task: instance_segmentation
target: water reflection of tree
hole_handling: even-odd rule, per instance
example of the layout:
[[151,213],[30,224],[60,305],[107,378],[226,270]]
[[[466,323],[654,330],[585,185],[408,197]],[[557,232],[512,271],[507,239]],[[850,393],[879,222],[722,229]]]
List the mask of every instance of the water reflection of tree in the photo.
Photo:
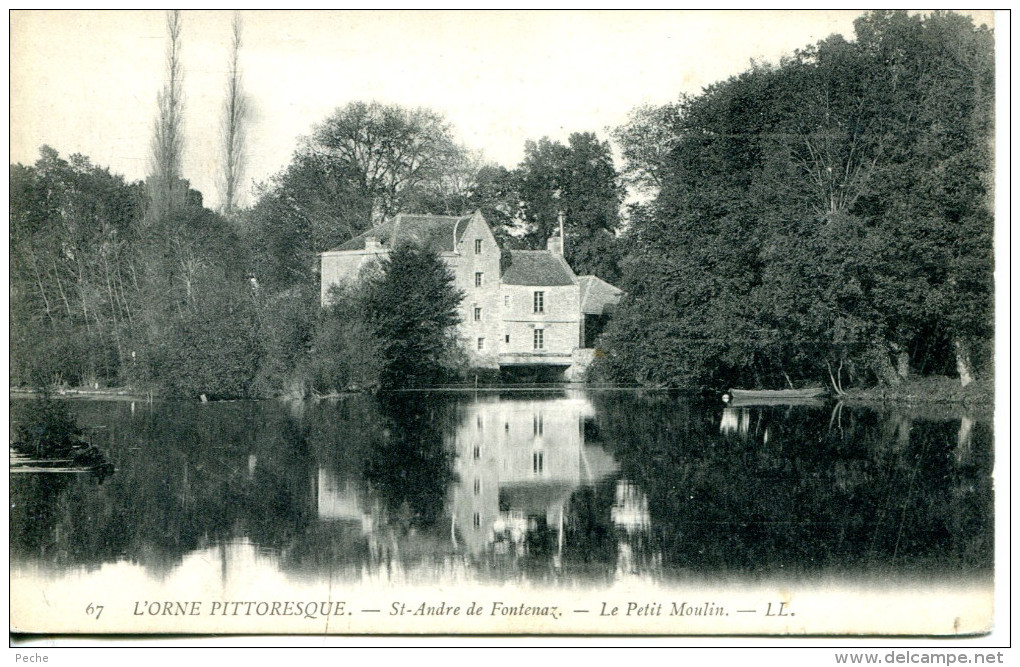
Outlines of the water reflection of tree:
[[[386,430],[376,401],[371,396],[344,396],[339,400],[318,402],[307,406],[304,417],[308,425],[310,449],[315,470],[308,470],[309,477],[323,470],[333,479],[341,480],[353,486],[363,506],[362,511],[371,517],[376,507],[364,478],[365,461],[370,452],[381,446]],[[353,571],[378,556],[378,549],[373,549],[372,541],[361,522],[341,521],[324,521],[320,519],[306,526],[290,544],[283,555],[283,565],[286,570],[306,572],[311,574],[349,570]]]
[[54,499],[59,499],[73,480],[72,475],[58,474],[21,474],[10,476],[10,548],[12,554],[34,553],[44,560],[49,560],[55,557],[56,541],[52,530],[58,519],[57,504]]
[[445,433],[455,433],[457,418],[455,402],[417,393],[380,393],[378,404],[384,427],[384,437],[377,447],[370,451],[364,465],[364,476],[374,493],[381,498],[388,512],[390,523],[406,532],[412,528],[420,529],[433,527],[444,513],[449,486],[456,480],[453,465],[454,453],[445,440]]
[[[257,544],[278,548],[302,530],[310,518],[308,494],[308,455],[303,428],[281,410],[264,410],[257,404],[245,403],[196,406],[192,404],[161,403],[132,412],[126,403],[94,403],[77,408],[87,414],[88,423],[102,423],[110,428],[109,448],[118,471],[100,485],[80,475],[46,494],[40,489],[25,489],[23,497],[38,505],[34,516],[49,516],[50,523],[31,522],[30,517],[12,516],[11,532],[19,535],[18,555],[41,558],[57,564],[80,564],[92,567],[124,558],[165,573],[193,550],[246,536]],[[31,543],[23,536],[38,535]]]
[[585,575],[595,578],[604,578],[609,576],[615,566],[620,537],[611,519],[611,508],[614,498],[615,479],[607,479],[593,486],[580,488],[572,494],[566,521],[562,562],[564,570],[576,575]]
[[745,570],[771,570],[840,567],[948,568],[961,570],[991,565],[990,433],[975,429],[974,440],[982,443],[964,464],[956,454],[959,425],[953,422],[914,421],[903,438],[896,416],[858,409],[842,416],[842,429],[826,428],[829,412],[815,409],[755,408],[747,436],[719,434],[719,409],[678,398],[646,400],[618,394],[596,395],[602,444],[613,449],[624,473],[648,494],[655,549],[661,549],[665,565]]
[[381,571],[392,577],[414,563],[433,562],[453,551],[448,528],[439,521],[445,512],[448,489],[454,479],[452,450],[446,447],[445,436],[456,431],[456,402],[448,397],[417,394],[383,394],[376,397],[352,396],[311,406],[306,417],[311,429],[310,441],[316,465],[331,479],[354,492],[361,518],[351,516],[314,522],[299,534],[282,556],[287,571],[303,571],[315,576],[324,572],[357,578],[368,572]]
[[[661,561],[665,567],[765,571],[835,567],[971,569],[992,565],[991,427],[985,420],[963,422],[915,413],[846,408],[831,427],[829,410],[752,408],[746,433],[720,433],[721,407],[660,393],[644,394],[592,393],[598,417],[585,427],[586,441],[614,452],[622,476],[646,495],[650,528],[623,536],[611,520],[614,479],[572,492],[565,518],[561,552],[556,530],[537,531],[520,568],[542,577],[611,576],[624,548],[640,572]],[[319,571],[386,563],[394,558],[428,560],[451,552],[450,526],[443,522],[455,473],[447,436],[456,432],[459,400],[444,395],[394,394],[375,399],[365,396],[308,405],[301,416],[279,403],[157,404],[132,410],[127,403],[81,403],[73,406],[83,425],[105,424],[110,457],[118,471],[103,481],[86,476],[11,476],[11,556],[62,565],[95,565],[125,559],[165,573],[193,550],[243,539],[281,555],[285,567]],[[322,468],[355,490],[370,524],[324,521],[316,515],[315,479]],[[553,573],[553,557],[563,566]]]
[[[12,486],[11,531],[12,556],[56,564],[95,566],[120,560],[137,562],[156,572],[167,572],[194,550],[242,540],[280,555],[291,566],[318,568],[362,564],[390,552],[387,524],[398,529],[396,535],[437,525],[444,512],[448,487],[453,480],[452,453],[445,447],[444,434],[454,432],[456,401],[424,399],[418,394],[386,396],[378,400],[367,397],[310,405],[298,416],[281,403],[159,403],[152,405],[104,402],[80,403],[73,406],[84,424],[103,424],[109,431],[105,446],[118,470],[101,484],[87,476],[20,475]],[[365,534],[361,526],[347,526],[318,520],[314,481],[319,468],[356,486],[378,535]]]

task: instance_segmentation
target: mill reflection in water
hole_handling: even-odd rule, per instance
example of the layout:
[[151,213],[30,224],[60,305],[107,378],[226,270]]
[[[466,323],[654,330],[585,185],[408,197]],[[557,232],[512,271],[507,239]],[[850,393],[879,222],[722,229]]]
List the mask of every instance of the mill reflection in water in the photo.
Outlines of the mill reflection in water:
[[490,550],[497,554],[512,551],[523,555],[529,537],[541,530],[550,530],[556,535],[557,555],[562,555],[565,513],[574,491],[585,485],[590,486],[616,472],[618,466],[613,458],[598,446],[587,445],[584,440],[584,421],[596,415],[592,403],[581,397],[572,397],[511,401],[490,397],[465,406],[463,420],[453,440],[457,456],[455,467],[460,480],[453,490],[452,500],[454,523],[470,553],[477,554]]
[[462,578],[552,583],[610,582],[626,576],[678,580],[693,576],[755,577],[780,573],[789,576],[835,573],[931,577],[991,572],[993,536],[991,422],[981,414],[805,406],[728,407],[665,392],[505,392],[496,394],[432,393],[356,396],[320,403],[130,404],[97,401],[72,404],[85,426],[105,426],[115,473],[104,479],[80,476],[11,475],[11,573],[25,567],[65,571],[124,562],[164,576],[193,555],[218,551],[224,573],[246,548],[260,555],[245,565],[305,577],[410,577],[426,583]]
[[[527,555],[536,541],[551,536],[556,545],[555,562],[562,558],[566,517],[573,494],[580,488],[589,487],[617,472],[618,466],[614,458],[599,446],[585,444],[584,423],[596,417],[592,402],[580,395],[510,400],[490,395],[459,405],[457,424],[443,439],[446,447],[454,453],[453,468],[456,478],[448,493],[446,510],[441,523],[449,523],[450,547],[461,548],[471,556]],[[366,536],[387,525],[388,519],[382,515],[382,505],[372,500],[370,491],[356,478],[339,479],[327,465],[317,469],[315,492],[317,517],[323,521],[344,521],[359,525]]]

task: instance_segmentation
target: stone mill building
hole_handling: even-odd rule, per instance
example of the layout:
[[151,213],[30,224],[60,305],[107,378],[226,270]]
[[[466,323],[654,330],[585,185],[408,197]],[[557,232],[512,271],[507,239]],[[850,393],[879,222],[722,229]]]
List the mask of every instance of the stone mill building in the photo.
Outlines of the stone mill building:
[[566,380],[580,379],[594,355],[593,342],[623,292],[596,276],[577,276],[564,258],[564,235],[549,238],[546,250],[512,250],[504,253],[481,212],[465,216],[443,216],[398,214],[336,248],[321,254],[321,304],[327,305],[329,289],[335,284],[354,282],[366,266],[386,256],[392,248],[406,242],[421,243],[437,251],[453,273],[456,287],[463,292],[458,336],[473,366],[480,368],[551,367],[562,369]]

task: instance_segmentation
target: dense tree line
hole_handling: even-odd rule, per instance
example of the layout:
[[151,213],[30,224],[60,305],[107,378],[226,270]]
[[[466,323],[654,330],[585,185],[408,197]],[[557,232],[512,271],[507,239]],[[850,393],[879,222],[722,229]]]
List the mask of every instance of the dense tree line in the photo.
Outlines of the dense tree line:
[[616,137],[623,143],[627,178],[652,192],[652,198],[632,211],[624,286],[630,296],[602,342],[606,375],[621,381],[674,385],[746,384],[759,387],[828,380],[839,390],[853,382],[897,384],[914,372],[959,375],[965,385],[989,365],[992,330],[992,215],[991,188],[994,73],[992,34],[958,14],[909,15],[904,12],[875,12],[858,20],[853,43],[835,35],[772,66],[761,65],[664,108],[641,108]]
[[77,155],[65,160],[46,146],[34,166],[12,165],[10,176],[11,198],[10,236],[11,242],[11,382],[18,385],[126,385],[188,394],[241,395],[248,389],[255,359],[255,305],[238,250],[241,243],[225,220],[202,206],[201,195],[182,182],[177,187],[188,194],[183,203],[162,217],[152,214],[153,200],[144,183],[131,184]]
[[140,314],[133,311],[131,295],[141,290],[140,265],[128,250],[138,229],[132,224],[145,199],[144,189],[126,184],[123,179],[92,165],[85,157],[73,156],[70,161],[61,160],[55,151],[45,146],[35,167],[12,165],[10,173],[10,308],[11,315],[10,366],[12,382],[43,384],[66,379],[74,383],[89,383],[114,371],[130,353],[123,340],[126,330]]
[[259,187],[252,207],[237,209],[236,188],[245,150],[245,99],[239,76],[240,24],[234,26],[224,126],[225,217],[207,209],[179,171],[184,137],[181,17],[169,13],[166,83],[158,99],[150,176],[133,184],[77,155],[65,159],[45,146],[35,166],[11,165],[11,379],[14,384],[129,385],[178,395],[261,396],[399,385],[391,366],[400,345],[414,346],[381,326],[380,298],[399,300],[411,289],[425,289],[418,321],[439,321],[422,353],[438,366],[415,368],[405,383],[424,384],[458,368],[446,344],[453,291],[441,271],[428,269],[423,284],[374,283],[340,295],[329,309],[319,308],[318,257],[396,212],[458,214],[481,209],[504,248],[541,248],[563,225],[566,257],[578,274],[594,274],[623,287],[628,295],[600,342],[599,377],[619,382],[679,386],[735,384],[769,386],[828,381],[839,390],[854,384],[897,384],[912,373],[958,375],[965,385],[990,368],[992,334],[992,143],[994,82],[992,34],[960,15],[875,12],[858,20],[854,42],[833,36],[772,65],[760,65],[671,105],[641,107],[612,136],[624,164],[618,173],[611,144],[590,132],[526,142],[523,161],[513,169],[488,163],[455,141],[453,130],[437,111],[355,101],[334,111],[302,140],[288,166]]
[[451,334],[460,298],[448,269],[434,252],[415,246],[400,247],[361,284],[337,291],[332,307],[319,310],[317,287],[312,279],[276,290],[264,289],[247,269],[246,244],[226,218],[201,206],[201,196],[193,190],[185,203],[164,216],[151,213],[152,199],[144,183],[129,184],[78,155],[65,160],[48,147],[34,166],[11,166],[11,381],[16,385],[129,386],[182,396],[237,397],[428,385],[445,377],[445,370],[459,367]]

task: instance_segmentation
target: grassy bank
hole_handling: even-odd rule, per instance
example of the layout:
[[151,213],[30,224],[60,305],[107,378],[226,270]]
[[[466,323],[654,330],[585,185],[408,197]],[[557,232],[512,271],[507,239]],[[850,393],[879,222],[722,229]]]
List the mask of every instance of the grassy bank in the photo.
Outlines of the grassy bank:
[[983,379],[972,383],[966,387],[962,387],[958,379],[946,377],[919,377],[908,380],[897,386],[868,388],[848,390],[842,399],[847,401],[919,404],[960,404],[970,406],[992,407],[994,403],[994,382],[989,379]]
[[[976,381],[962,388],[958,379],[946,377],[917,377],[894,387],[884,386],[851,389],[838,398],[846,402],[932,405],[946,404],[987,407],[994,407],[994,382],[990,379]],[[441,384],[416,391],[501,391],[509,389],[539,391],[568,387],[575,388],[628,390],[639,389],[611,384],[576,382],[542,383],[520,383],[508,382],[498,377],[487,376],[476,385],[468,381],[450,384]],[[131,400],[146,400],[149,396],[143,391],[124,387],[116,388],[63,387],[50,389],[49,395],[67,398],[93,398]],[[37,389],[22,387],[10,387],[10,395],[16,397],[41,396],[44,392]],[[313,398],[330,398],[359,391],[327,394],[312,394]]]
[[151,397],[145,392],[128,388],[94,388],[80,387],[70,388],[66,387],[54,388],[44,391],[36,388],[20,387],[10,387],[10,396],[23,398],[40,397],[48,394],[50,397],[73,398],[93,398],[109,400],[130,400],[134,401],[145,400]]

